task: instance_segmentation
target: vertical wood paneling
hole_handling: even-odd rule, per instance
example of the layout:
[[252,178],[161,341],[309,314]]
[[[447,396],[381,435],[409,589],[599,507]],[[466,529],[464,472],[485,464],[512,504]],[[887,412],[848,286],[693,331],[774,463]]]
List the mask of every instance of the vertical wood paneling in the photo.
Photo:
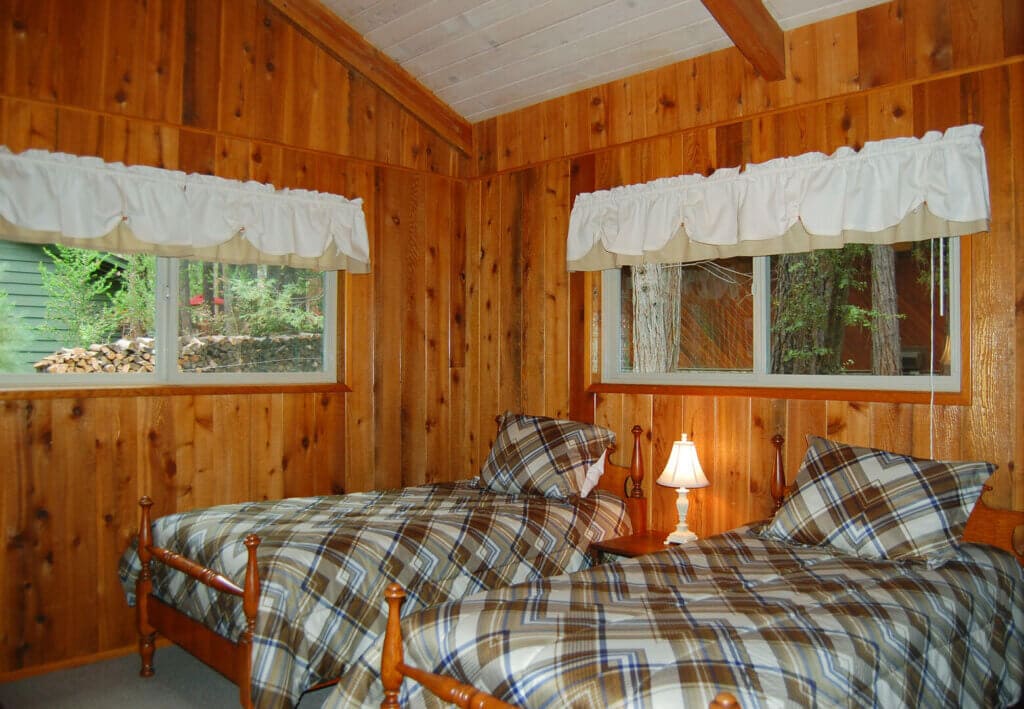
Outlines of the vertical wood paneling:
[[315,408],[314,449],[311,454],[310,463],[313,469],[311,494],[343,494],[348,488],[349,471],[345,454],[338,442],[343,441],[347,428],[347,413],[344,398],[332,393],[318,392],[310,394]]
[[[374,270],[375,321],[379,338],[375,344],[374,371],[374,393],[376,404],[375,427],[373,442],[375,447],[374,488],[394,487],[400,484],[402,459],[402,432],[401,349],[403,340],[402,315],[405,269],[403,264],[402,211],[400,196],[409,185],[388,183],[381,188],[379,216],[374,244],[376,263]],[[388,273],[403,274],[402,280],[395,282],[386,277]]]
[[427,389],[425,360],[426,356],[426,299],[427,279],[425,271],[425,258],[428,236],[422,226],[426,198],[423,183],[418,177],[409,180],[401,200],[402,228],[398,235],[402,243],[401,273],[405,290],[401,301],[402,317],[397,324],[402,332],[400,397],[401,439],[401,465],[399,483],[420,484],[426,482],[426,403]]
[[519,316],[510,318],[507,331],[511,361],[518,359],[519,373],[517,377],[521,383],[519,408],[525,412],[542,415],[545,401],[545,377],[543,371],[538,372],[537,362],[546,362],[545,353],[546,338],[544,296],[546,271],[545,258],[545,220],[546,206],[544,202],[545,172],[541,167],[522,171],[522,188],[519,217],[510,223],[509,228],[518,230],[520,249],[518,274],[520,300],[518,307],[514,300],[509,301],[510,311],[518,310]]
[[[96,555],[89,553],[97,547],[95,477],[97,473],[95,446],[79,445],[92,439],[92,431],[102,424],[90,401],[76,399],[57,399],[53,403],[53,430],[51,467],[46,471],[47,486],[55,492],[47,510],[54,522],[55,542],[53,565],[55,571],[63,569],[65,573],[53,576],[64,581],[56,588],[58,603],[47,615],[52,622],[52,630],[59,639],[57,647],[47,648],[53,653],[49,659],[89,654],[98,650],[98,625],[76,622],[76,618],[89,617],[97,606],[97,586],[94,580],[99,574],[110,571],[98,568]],[[53,473],[77,468],[79,474],[66,476]],[[51,605],[54,599],[49,597],[46,602]]]
[[907,74],[906,57],[903,53],[897,54],[892,49],[906,46],[906,27],[902,5],[891,3],[883,3],[856,13],[857,54],[859,70],[860,86],[865,89],[888,84],[903,80]]
[[[652,523],[663,529],[675,525],[675,491],[653,483],[680,431],[694,436],[713,487],[692,493],[690,525],[702,535],[767,513],[772,434],[786,434],[786,462],[791,478],[804,452],[803,434],[811,433],[921,454],[933,445],[937,456],[991,459],[1000,464],[999,495],[1024,506],[1024,477],[1010,465],[1024,456],[1015,410],[1024,405],[1020,385],[1024,257],[1016,244],[1024,232],[1021,63],[972,73],[977,62],[999,62],[1022,51],[1019,4],[1012,0],[891,2],[786,33],[790,75],[779,83],[765,84],[732,49],[548,101],[474,126],[473,178],[465,186],[427,173],[459,170],[456,154],[359,75],[328,57],[258,0],[96,0],[85,14],[72,0],[41,0],[35,3],[0,3],[0,137],[13,150],[38,147],[364,197],[370,229],[373,273],[345,278],[342,369],[352,392],[3,400],[0,404],[0,446],[14,452],[0,492],[0,515],[8,535],[1,550],[0,608],[15,608],[0,620],[0,671],[121,647],[132,641],[131,615],[110,572],[135,526],[139,492],[153,495],[158,513],[254,497],[363,489],[475,474],[494,437],[494,415],[507,408],[594,419],[628,443],[632,424],[643,425]],[[756,398],[586,393],[574,362],[585,360],[585,278],[564,271],[564,233],[574,193],[782,156],[948,127],[969,119],[984,123],[993,198],[993,232],[974,239],[973,401],[961,407]],[[78,600],[66,590],[89,574],[97,578]],[[94,492],[82,507],[63,503],[70,492],[85,494],[85,484]],[[85,450],[95,472],[80,473],[77,451]],[[88,560],[73,561],[67,551],[76,541]],[[965,74],[930,80],[938,72],[967,70]]]
[[7,103],[5,125],[6,145],[13,153],[33,148],[48,149],[54,144],[57,131],[57,109],[44,104],[12,100]]
[[[351,393],[315,392],[5,399],[0,417],[0,440],[13,455],[0,487],[0,526],[7,531],[0,556],[0,606],[0,673],[121,648],[133,642],[132,615],[114,574],[119,556],[137,527],[139,494],[152,496],[157,514],[233,501],[367,489],[476,473],[449,463],[464,457],[467,402],[477,396],[477,380],[454,375],[470,347],[458,311],[469,298],[452,275],[468,271],[466,245],[457,245],[466,226],[464,185],[446,177],[459,168],[453,151],[360,76],[328,57],[259,0],[97,0],[86,7],[70,0],[43,0],[38,3],[0,3],[0,141],[15,151],[37,148],[341,194],[363,199],[371,237],[372,274],[342,276],[339,364]],[[487,407],[486,437],[493,437],[497,394]],[[360,159],[392,161],[413,173]],[[492,293],[497,311],[504,293],[496,283]]]
[[[772,472],[775,460],[774,449],[771,440],[775,434],[786,434],[786,401],[777,399],[754,398],[750,400],[750,427],[747,452],[749,456],[749,493],[744,521],[764,519],[770,516],[774,508],[774,501],[771,495]],[[790,473],[790,480],[795,475],[797,461],[790,461],[786,468]]]
[[521,173],[499,177],[500,193],[499,221],[500,257],[496,263],[500,287],[496,299],[500,320],[500,340],[498,353],[501,378],[499,385],[500,404],[502,409],[517,411],[523,408],[523,381],[521,376],[523,364],[523,283],[528,274],[523,261],[523,201],[527,177]]
[[[479,280],[477,284],[478,308],[477,399],[478,403],[476,427],[479,439],[478,448],[484,456],[495,438],[494,417],[502,411],[501,386],[502,317],[501,292],[510,286],[502,281],[499,265],[503,259],[501,251],[509,245],[502,237],[502,180],[498,177],[481,179],[479,242]],[[504,260],[511,259],[506,252]]]
[[[1024,94],[1019,90],[1024,84],[1024,65],[1017,64],[1009,68],[1009,85],[1018,89],[1012,91],[1009,99],[1011,148],[1013,171],[1012,176],[1014,188],[1013,208],[1014,212],[1015,275],[1014,290],[1014,338],[1012,343],[1015,355],[1014,412],[1018,416],[1017,431],[1020,429],[1020,412],[1024,411],[1024,308],[1020,307],[1024,300],[1024,247],[1018,247],[1024,233]],[[1024,475],[1024,436],[1018,434],[1014,436],[1014,476],[1016,480],[1012,494],[1013,506],[1017,509],[1024,509],[1024,484],[1020,483]],[[1024,12],[1019,12],[1016,17],[1024,20]]]
[[58,35],[58,10],[54,0],[44,2],[4,3],[3,43],[6,62],[4,66],[5,90],[9,95],[46,101],[54,101],[58,94],[57,86],[60,78],[60,68],[56,44],[47,40]]
[[[351,384],[352,392],[339,398],[337,404],[346,408],[344,446],[346,481],[338,488],[350,492],[374,489],[375,479],[377,381],[377,362],[376,349],[379,328],[375,326],[375,311],[378,265],[371,274],[339,274],[339,286],[344,284],[346,295],[346,306],[344,317],[345,381]],[[374,186],[376,171],[367,166],[350,168],[346,175],[346,192],[352,195],[364,195],[364,206],[368,215],[378,214]],[[367,219],[371,230],[370,255],[372,264],[378,264],[378,240],[375,236],[381,225]]]
[[21,560],[20,577],[32,580],[22,584],[23,595],[16,607],[24,609],[21,632],[17,639],[16,651],[20,661],[32,664],[45,662],[70,654],[62,637],[64,631],[56,623],[71,620],[67,612],[67,599],[62,577],[71,573],[62,550],[66,549],[60,534],[64,522],[58,516],[62,511],[62,477],[54,474],[52,400],[30,404],[26,409],[27,455],[23,466],[19,465],[18,472],[24,475],[22,493],[26,502],[24,521],[27,546]]
[[1003,16],[1003,0],[951,0],[950,5],[954,66],[963,68],[998,60],[1004,56],[1002,24]]
[[703,531],[705,535],[726,531],[736,526],[734,520],[748,516],[748,499],[750,483],[750,441],[749,430],[742,424],[750,421],[750,400],[745,397],[718,397],[716,401],[714,416],[714,439],[710,451],[705,444],[702,452],[706,474],[711,486],[705,490],[706,507]]
[[[305,394],[285,400],[279,422],[290,435],[282,447],[283,497],[303,497],[330,490],[329,486],[316,487],[317,468],[326,464],[318,450],[320,442],[317,427],[317,394]],[[222,398],[217,400],[225,405],[235,404],[234,410],[228,409],[223,413],[252,419],[254,403],[251,397],[244,397],[249,406],[239,405],[240,397],[235,397],[233,401]],[[236,494],[243,495],[242,500],[252,497],[251,493],[245,492],[240,482],[232,487]],[[224,416],[217,416],[220,421]]]
[[826,435],[830,438],[854,445],[865,446],[870,446],[872,441],[871,434],[871,421],[869,408],[861,402],[829,401],[826,408],[827,412]]
[[185,0],[184,27],[185,42],[182,63],[182,111],[181,120],[183,124],[208,129],[217,129],[218,94],[221,53],[221,0]]
[[462,245],[453,236],[452,190],[431,180],[425,198],[427,211],[425,223],[432,226],[426,233],[427,245],[423,268],[426,279],[425,290],[426,319],[424,336],[425,352],[425,408],[423,425],[425,434],[425,482],[447,481],[452,473],[452,449],[450,437],[453,403],[451,384],[450,330],[451,294],[456,285],[452,279],[452,249]]
[[182,88],[184,57],[182,52],[185,29],[184,0],[158,0],[147,2],[136,0],[109,0],[111,4],[106,31],[107,38],[104,110],[159,120],[178,121],[181,115]]
[[544,362],[556,363],[551,367],[545,366],[540,370],[544,380],[544,398],[541,409],[545,415],[561,418],[568,417],[570,405],[569,369],[569,338],[557,334],[569,332],[570,305],[569,288],[569,275],[566,270],[566,241],[564,237],[568,229],[569,177],[569,163],[565,160],[552,162],[542,169],[543,183],[542,203],[543,230],[544,286],[541,303],[536,305],[543,316],[543,329],[546,334]]
[[282,471],[282,465],[284,461],[284,441],[278,429],[284,425],[284,398],[282,394],[257,394],[251,396],[251,412],[249,438],[252,461],[250,470],[253,476],[251,487],[253,500],[267,500],[285,497],[285,477]]
[[136,423],[136,402],[129,397],[90,401],[95,421],[107,423],[94,425],[90,432],[95,448],[96,501],[97,507],[95,521],[98,539],[95,551],[98,630],[98,651],[125,646],[135,639],[131,624],[125,621],[128,613],[119,579],[110,571],[138,528],[138,499],[141,495],[137,474],[138,438],[131,434]]
[[[651,456],[646,459],[646,476],[650,479],[650,505],[649,526],[653,529],[671,530],[678,521],[675,505],[675,495],[656,484],[656,480],[663,470],[669,458],[673,444],[684,431],[682,419],[682,398],[677,396],[655,395],[652,399],[652,427],[648,432],[652,445]],[[657,489],[662,489],[662,494],[653,494]]]
[[1010,351],[1015,344],[1011,336],[1015,323],[1015,273],[1006,265],[1016,261],[1016,246],[1023,234],[1015,231],[1015,195],[1012,177],[1014,171],[1009,102],[1010,89],[1008,71],[1000,67],[973,75],[972,90],[964,81],[961,98],[964,119],[984,124],[983,138],[990,175],[1000,177],[989,181],[992,212],[990,232],[982,237],[971,240],[972,278],[971,367],[975,385],[975,397],[964,422],[973,453],[999,465],[1001,469],[992,480],[992,499],[1008,500],[1013,498],[1013,482],[1010,469],[1015,449],[1013,437],[991,423],[996,420],[1021,436],[1013,401],[1007,394],[1008,388],[1021,385],[1016,379],[1015,359],[997,354]]

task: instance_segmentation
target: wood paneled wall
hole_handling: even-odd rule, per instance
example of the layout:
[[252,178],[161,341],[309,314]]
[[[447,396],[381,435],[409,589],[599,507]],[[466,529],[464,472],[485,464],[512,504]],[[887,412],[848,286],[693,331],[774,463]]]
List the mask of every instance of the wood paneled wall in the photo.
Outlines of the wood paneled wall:
[[[788,77],[770,85],[760,80],[735,50],[718,52],[500,116],[474,126],[480,179],[470,181],[469,244],[480,244],[470,291],[470,379],[481,382],[469,410],[479,412],[477,456],[485,455],[490,409],[509,408],[560,416],[568,409],[611,427],[625,441],[634,422],[644,427],[654,526],[670,529],[676,522],[675,491],[652,484],[680,431],[695,439],[712,487],[692,493],[690,524],[699,534],[710,534],[768,514],[772,434],[786,435],[785,463],[793,476],[804,449],[808,432],[924,456],[988,459],[1000,465],[988,498],[995,505],[1024,509],[1024,476],[1014,464],[1024,458],[1019,412],[1024,404],[1024,314],[1017,305],[1024,294],[1024,85],[1024,24],[1017,0],[911,0],[884,4],[787,33]],[[587,368],[585,306],[593,280],[564,273],[565,228],[573,194],[685,173],[708,173],[713,169],[893,137],[914,135],[966,122],[983,123],[991,186],[993,216],[991,232],[972,239],[971,401],[961,406],[800,399],[797,392],[780,391],[778,397],[623,392],[581,396],[575,362]]]
[[[632,423],[643,425],[655,525],[674,524],[673,494],[650,483],[680,430],[694,435],[713,486],[695,496],[693,526],[705,535],[767,512],[770,435],[786,433],[790,470],[802,452],[801,434],[810,432],[927,454],[930,415],[936,425],[936,455],[987,458],[1001,464],[994,501],[1024,509],[1024,477],[1011,466],[1024,455],[1017,412],[1024,403],[1024,311],[1014,310],[1024,291],[1024,72],[1024,27],[1018,0],[912,0],[891,3],[787,33],[788,79],[771,85],[759,80],[734,51],[719,52],[486,121],[475,128],[477,159],[466,161],[360,76],[328,57],[260,0],[39,0],[29,3],[0,0],[0,140],[15,150],[36,147],[363,197],[370,228],[373,274],[343,277],[342,367],[352,391],[154,392],[126,396],[0,395],[0,523],[5,535],[0,551],[0,682],[16,673],[121,651],[132,642],[131,615],[117,586],[116,559],[136,525],[135,499],[142,491],[154,495],[160,512],[251,498],[357,490],[469,477],[478,470],[494,434],[494,415],[505,409],[596,418],[627,440]],[[969,120],[984,122],[993,197],[993,232],[973,240],[972,403],[949,407],[799,399],[626,393],[586,395],[578,362],[585,356],[587,281],[565,273],[565,233],[573,192],[925,131]]]
[[137,497],[149,493],[161,513],[241,500],[371,489],[468,476],[465,423],[465,189],[456,152],[358,74],[328,57],[260,0],[45,0],[29,3],[0,0],[0,142],[17,152],[30,147],[330,192],[363,199],[371,237],[372,274],[342,277],[341,373],[351,392],[295,388],[242,393],[153,391],[140,394],[0,394],[0,530],[0,681],[39,668],[120,651],[133,644],[133,614],[124,601],[116,573],[118,557],[137,528]]

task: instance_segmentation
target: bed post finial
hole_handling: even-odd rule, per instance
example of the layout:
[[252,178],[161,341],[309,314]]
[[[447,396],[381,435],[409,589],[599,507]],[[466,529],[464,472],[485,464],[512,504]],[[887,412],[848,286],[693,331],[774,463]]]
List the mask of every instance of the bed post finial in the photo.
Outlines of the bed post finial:
[[774,464],[770,491],[774,501],[773,513],[780,509],[784,501],[787,490],[783,461],[783,450],[784,438],[781,434],[777,433],[770,439],[774,447]]
[[715,696],[708,709],[740,709],[740,705],[735,696],[728,692],[720,692]]
[[406,594],[398,583],[390,583],[384,593],[388,606],[388,615],[381,661],[381,681],[384,688],[384,698],[381,704],[382,709],[393,707],[400,707],[399,698],[399,692],[403,677],[398,668],[404,661],[403,654],[400,621],[400,608]]
[[247,708],[252,707],[252,642],[255,630],[260,593],[260,583],[257,556],[257,550],[261,540],[258,535],[250,533],[245,537],[243,542],[247,550],[247,559],[246,572],[242,598],[243,611],[246,618],[246,627],[241,636],[239,645],[248,647],[241,653],[239,673],[240,679],[238,683],[240,700],[242,706]]
[[631,430],[633,437],[633,444],[628,478],[627,478],[625,495],[627,507],[635,532],[647,531],[647,502],[642,487],[644,471],[641,445],[640,441],[643,430],[639,425],[634,425]]

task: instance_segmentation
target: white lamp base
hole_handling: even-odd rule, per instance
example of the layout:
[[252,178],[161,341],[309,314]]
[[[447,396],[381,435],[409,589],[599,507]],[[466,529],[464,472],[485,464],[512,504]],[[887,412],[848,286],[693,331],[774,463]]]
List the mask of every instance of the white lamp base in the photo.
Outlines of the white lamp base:
[[679,517],[679,522],[676,528],[667,537],[664,542],[666,544],[676,544],[688,542],[698,539],[697,535],[688,528],[686,520],[688,511],[688,490],[680,486],[677,490],[677,509]]

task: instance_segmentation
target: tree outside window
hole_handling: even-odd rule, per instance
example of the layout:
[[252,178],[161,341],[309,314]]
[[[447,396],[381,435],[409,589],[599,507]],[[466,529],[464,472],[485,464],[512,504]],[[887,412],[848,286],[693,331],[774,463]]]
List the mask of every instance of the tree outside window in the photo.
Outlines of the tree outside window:
[[[794,382],[794,378],[876,377],[949,376],[951,367],[947,344],[959,316],[957,287],[952,274],[958,267],[958,250],[934,240],[892,245],[848,245],[843,248],[769,257],[737,258],[690,264],[650,264],[616,271],[603,282],[613,293],[603,307],[617,308],[619,322],[604,335],[604,381],[706,383],[708,375],[729,375],[735,385],[815,386]],[[859,381],[858,386],[875,387],[875,383]]]

